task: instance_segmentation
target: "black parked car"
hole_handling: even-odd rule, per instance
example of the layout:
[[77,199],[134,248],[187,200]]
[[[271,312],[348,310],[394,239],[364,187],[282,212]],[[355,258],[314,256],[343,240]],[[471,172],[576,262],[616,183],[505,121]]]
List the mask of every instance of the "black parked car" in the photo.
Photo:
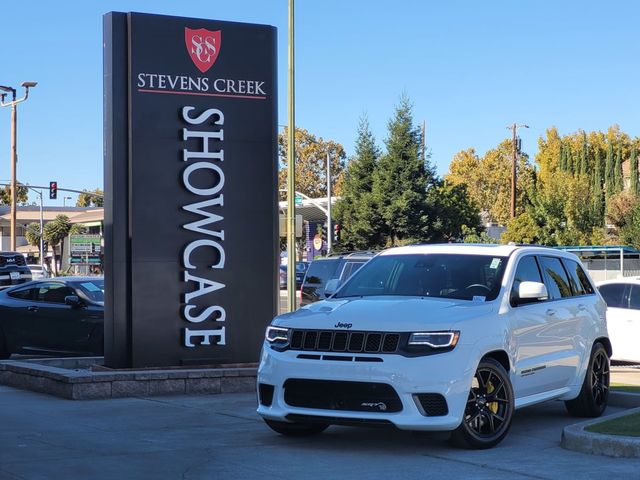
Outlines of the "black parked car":
[[0,290],[0,358],[7,358],[13,353],[30,353],[64,355],[103,355],[104,279],[100,277],[61,277],[34,281]]
[[32,278],[32,274],[26,263],[25,257],[21,254],[17,252],[12,252],[4,251],[0,253],[0,286],[15,285],[30,281]]
[[337,254],[314,260],[310,265],[307,271],[301,287],[301,305],[309,304],[321,300],[325,299],[324,289],[328,281],[334,279],[339,279],[342,284],[345,281],[374,256],[377,252],[356,252],[352,253]]

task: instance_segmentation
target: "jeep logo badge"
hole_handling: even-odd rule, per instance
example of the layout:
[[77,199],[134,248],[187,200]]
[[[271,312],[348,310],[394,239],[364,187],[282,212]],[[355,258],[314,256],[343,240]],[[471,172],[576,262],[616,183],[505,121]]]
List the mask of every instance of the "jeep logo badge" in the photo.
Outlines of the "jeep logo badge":
[[352,323],[346,323],[338,322],[335,326],[335,328],[342,328],[349,329],[352,327]]

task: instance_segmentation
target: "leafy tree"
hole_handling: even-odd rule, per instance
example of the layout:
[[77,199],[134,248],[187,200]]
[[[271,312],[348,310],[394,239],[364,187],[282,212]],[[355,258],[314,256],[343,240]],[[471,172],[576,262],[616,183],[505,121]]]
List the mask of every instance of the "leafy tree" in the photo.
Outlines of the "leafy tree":
[[636,204],[630,213],[630,217],[621,231],[620,236],[620,242],[626,245],[629,245],[636,249],[640,249],[640,204]]
[[635,145],[634,145],[631,151],[630,162],[630,190],[633,194],[637,195],[640,193],[639,189],[638,174],[638,158],[637,151]]
[[[78,196],[76,204],[77,207],[104,207],[104,193],[101,189],[97,188],[91,191],[83,190],[86,193],[82,193]],[[87,193],[93,193],[100,195],[100,196],[87,195]]]
[[348,250],[359,249],[366,249],[373,245],[381,245],[380,231],[382,222],[372,195],[373,176],[380,155],[380,151],[371,132],[367,118],[363,117],[359,124],[355,156],[350,161],[345,172],[341,198],[336,205],[336,220],[341,224],[341,233],[340,244]]
[[612,224],[619,229],[623,229],[627,224],[633,211],[640,201],[634,194],[625,191],[617,194],[610,198],[607,208],[607,217],[608,223]]
[[583,130],[582,135],[582,146],[580,158],[580,175],[586,175],[589,173],[588,156],[588,145],[586,133]]
[[[26,204],[28,200],[28,188],[24,186],[18,186],[16,190],[16,204]],[[0,190],[0,205],[11,205],[11,186],[6,186]]]
[[483,230],[478,209],[476,205],[467,194],[465,184],[452,184],[445,181],[437,181],[434,188],[428,189],[428,203],[432,206],[433,230],[432,241],[447,242],[457,241],[472,234],[480,237]]
[[432,166],[421,158],[421,135],[419,129],[413,124],[412,107],[407,97],[403,95],[393,117],[388,124],[388,136],[385,142],[388,151],[380,158],[373,176],[372,194],[384,224],[382,230],[385,246],[396,246],[430,239],[433,233],[430,227],[429,208],[425,197],[428,189],[433,187],[435,176]]
[[[44,238],[48,244],[53,246],[55,254],[55,247],[60,244],[60,258],[63,258],[64,240],[69,234],[72,227],[72,225],[66,215],[57,215],[54,220],[46,224],[44,228]],[[57,262],[54,261],[54,271],[57,276],[58,272],[57,267]]]
[[[318,138],[304,129],[296,128],[295,134],[296,150],[296,162],[295,166],[296,176],[296,190],[312,198],[326,197],[327,193],[326,168],[327,154],[329,154],[331,165],[332,186],[336,183],[336,187],[332,188],[332,196],[337,196],[341,194],[339,187],[339,179],[345,167],[346,155],[342,145],[333,141]],[[288,130],[285,126],[284,130],[278,137],[280,167],[279,176],[279,189],[286,189],[287,169]]]
[[613,146],[610,142],[607,147],[607,151],[605,163],[605,181],[606,199],[608,203],[610,197],[617,193],[615,187],[616,183],[615,176],[615,170],[613,150]]
[[[482,213],[486,213],[490,221],[502,224],[506,224],[510,217],[512,145],[511,140],[504,140],[495,148],[488,151],[482,158],[478,157],[473,149],[459,152],[455,155],[445,179],[452,184],[463,184],[467,186],[467,192]],[[529,202],[528,192],[532,191],[536,176],[535,171],[529,162],[529,158],[525,153],[521,153],[518,160],[517,167],[516,214],[518,215],[524,211],[524,206]]]

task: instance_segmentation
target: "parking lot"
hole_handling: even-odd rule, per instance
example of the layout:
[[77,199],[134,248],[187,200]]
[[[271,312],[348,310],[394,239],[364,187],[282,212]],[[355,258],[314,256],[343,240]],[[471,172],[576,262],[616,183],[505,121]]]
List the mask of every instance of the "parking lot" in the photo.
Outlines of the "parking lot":
[[[414,433],[394,430],[332,427],[320,436],[301,439],[284,438],[270,431],[255,414],[255,399],[253,394],[231,394],[211,396],[182,396],[91,401],[70,401],[0,385],[0,479],[231,479],[277,478],[282,479],[370,478],[401,479],[556,479],[571,477],[585,479],[620,476],[637,478],[638,459],[617,459],[593,456],[563,450],[559,445],[562,427],[576,421],[566,415],[561,402],[552,402],[517,412],[510,434],[496,449],[481,451],[465,451],[450,447],[442,434]],[[621,411],[610,407],[606,413]]]

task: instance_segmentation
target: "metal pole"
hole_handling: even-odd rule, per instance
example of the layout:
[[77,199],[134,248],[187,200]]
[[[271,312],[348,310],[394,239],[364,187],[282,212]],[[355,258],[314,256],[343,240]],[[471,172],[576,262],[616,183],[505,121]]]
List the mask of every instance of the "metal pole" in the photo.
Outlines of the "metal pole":
[[517,183],[516,174],[516,125],[515,122],[512,126],[512,164],[511,187],[511,218],[515,218],[516,206],[516,181]]
[[331,169],[330,156],[328,151],[326,155],[327,167],[327,198],[328,202],[327,207],[327,223],[328,227],[327,238],[327,254],[330,254],[332,250],[332,239],[333,235],[331,203]]
[[10,236],[11,234],[10,243],[11,252],[16,250],[16,206],[17,196],[16,192],[17,186],[16,174],[17,162],[17,107],[15,101],[15,90],[14,93],[13,102],[11,110],[11,203]]
[[296,156],[295,141],[295,98],[294,55],[294,0],[289,0],[288,37],[288,134],[287,169],[287,253],[288,257],[287,266],[287,298],[288,310],[291,312],[296,310],[296,285],[295,268],[296,260],[295,227],[295,160]]
[[43,221],[43,198],[42,191],[39,191],[40,203],[40,265],[44,274],[44,243],[43,238],[44,234]]

